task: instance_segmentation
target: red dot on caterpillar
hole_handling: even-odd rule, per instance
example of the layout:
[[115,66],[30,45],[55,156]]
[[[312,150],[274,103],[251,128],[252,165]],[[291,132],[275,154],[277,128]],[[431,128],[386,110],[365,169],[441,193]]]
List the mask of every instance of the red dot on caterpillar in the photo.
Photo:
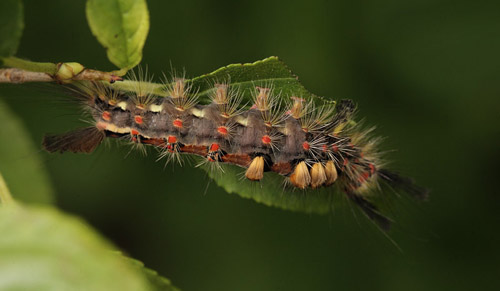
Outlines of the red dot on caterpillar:
[[215,143],[213,143],[210,147],[210,151],[218,151],[220,148],[219,144]]
[[272,141],[270,137],[267,135],[265,135],[261,138],[262,142],[263,143],[267,145],[271,144],[271,140]]
[[177,128],[181,128],[183,127],[183,123],[181,119],[175,119],[173,122],[173,126]]
[[172,144],[177,142],[177,137],[173,136],[168,136],[167,138],[167,142],[170,144]]
[[370,163],[369,166],[371,175],[372,173],[372,176],[375,172],[375,166],[374,165]]
[[143,118],[139,115],[135,115],[137,116],[134,116],[134,119],[135,123],[140,124],[144,123],[143,122]]
[[312,149],[311,148],[310,144],[306,141],[307,142],[303,142],[302,146],[304,150],[308,151],[308,150]]
[[103,120],[108,121],[112,120],[111,119],[111,113],[107,111],[104,111],[101,116]]
[[217,128],[217,132],[222,135],[227,135],[228,133],[228,131],[227,127],[223,126],[221,126]]

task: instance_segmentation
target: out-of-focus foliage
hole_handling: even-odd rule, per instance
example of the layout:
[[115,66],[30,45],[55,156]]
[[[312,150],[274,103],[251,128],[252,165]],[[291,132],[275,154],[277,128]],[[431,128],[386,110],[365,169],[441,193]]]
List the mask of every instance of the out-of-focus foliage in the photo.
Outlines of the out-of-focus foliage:
[[54,209],[25,207],[20,205],[1,205],[0,210],[0,275],[0,290],[135,290],[151,290],[146,279],[140,271],[111,251],[112,247],[87,225],[79,220],[60,213]]
[[4,0],[0,2],[0,57],[4,57],[13,55],[17,50],[22,33],[23,27],[23,8],[21,0]]
[[16,193],[16,199],[24,202],[35,203],[42,203],[47,204],[53,202],[53,189],[46,169],[39,155],[39,146],[34,144],[29,134],[25,129],[20,118],[11,112],[7,105],[0,97],[0,123],[2,127],[0,131],[0,165],[0,171],[5,178],[12,192]]

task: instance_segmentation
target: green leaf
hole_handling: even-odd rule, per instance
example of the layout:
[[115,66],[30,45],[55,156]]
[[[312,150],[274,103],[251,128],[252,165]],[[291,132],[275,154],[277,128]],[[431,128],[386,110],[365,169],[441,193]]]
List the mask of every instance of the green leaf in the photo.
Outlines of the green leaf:
[[273,56],[253,63],[241,64],[232,64],[221,68],[211,73],[194,78],[188,81],[194,88],[199,89],[199,95],[202,101],[209,102],[209,95],[213,90],[213,85],[217,83],[230,81],[231,85],[239,88],[243,95],[244,101],[251,101],[253,92],[256,86],[267,87],[271,85],[276,93],[280,94],[283,99],[292,96],[297,96],[306,99],[312,98],[320,104],[327,102],[332,102],[311,93],[298,81],[298,77],[294,75],[286,65],[276,57]]
[[177,287],[173,286],[169,279],[161,276],[155,271],[144,266],[142,262],[135,259],[122,256],[125,260],[144,275],[148,281],[152,289],[156,291],[180,291]]
[[90,227],[79,219],[63,214],[52,208],[28,208],[17,205],[10,207],[0,207],[0,290],[122,290],[151,290],[144,276],[135,268],[111,251],[114,247],[103,239]]
[[31,138],[25,129],[20,119],[14,114],[2,100],[0,100],[0,123],[2,126],[0,133],[0,169],[15,199],[20,201],[34,203],[51,203],[53,200],[53,190],[46,170],[39,156],[39,148],[33,144]]
[[244,198],[252,199],[259,203],[266,205],[288,210],[308,213],[325,214],[331,213],[338,203],[344,203],[345,201],[341,200],[342,195],[334,195],[340,191],[336,186],[326,188],[302,190],[288,187],[284,187],[284,178],[276,173],[266,172],[262,181],[251,181],[243,178],[245,169],[232,165],[222,165],[223,171],[215,171],[206,167],[202,167],[213,180],[228,193],[234,193]]
[[[209,97],[215,83],[228,82],[234,87],[238,87],[243,96],[243,103],[251,101],[255,86],[268,86],[272,84],[275,91],[280,94],[281,98],[296,96],[306,99],[313,99],[317,104],[336,103],[334,101],[312,94],[298,81],[298,79],[285,64],[274,56],[252,63],[240,64],[232,64],[221,68],[215,71],[186,81],[191,84],[198,92],[199,100],[203,103],[210,103]],[[148,92],[163,97],[167,96],[165,84],[142,82]],[[124,91],[133,91],[137,86],[136,81],[125,80],[125,81],[112,84],[112,87]]]
[[15,54],[17,50],[22,33],[24,25],[23,18],[23,8],[21,0],[2,0],[0,3],[0,57],[5,57],[10,56]]
[[87,19],[91,30],[98,40],[107,50],[108,59],[114,64],[122,69],[130,69],[137,65],[142,59],[142,51],[149,29],[149,14],[145,0],[88,0],[86,8]]

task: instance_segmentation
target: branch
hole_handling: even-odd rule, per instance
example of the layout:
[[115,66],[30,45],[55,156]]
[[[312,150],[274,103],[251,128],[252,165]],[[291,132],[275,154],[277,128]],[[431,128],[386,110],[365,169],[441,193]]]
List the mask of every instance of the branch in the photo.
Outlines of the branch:
[[12,68],[4,69],[0,69],[0,83],[11,83],[40,82],[50,82],[69,83],[76,80],[105,81],[112,83],[123,80],[120,76],[124,75],[126,71],[105,72],[86,68],[81,64],[74,62],[60,63],[56,64],[52,63],[41,63],[28,61],[13,57],[1,58],[4,65]]
[[47,82],[54,81],[53,77],[49,73],[36,72],[32,72],[19,69],[15,68],[11,68],[7,69],[0,69],[0,83],[11,83],[18,84],[28,82]]

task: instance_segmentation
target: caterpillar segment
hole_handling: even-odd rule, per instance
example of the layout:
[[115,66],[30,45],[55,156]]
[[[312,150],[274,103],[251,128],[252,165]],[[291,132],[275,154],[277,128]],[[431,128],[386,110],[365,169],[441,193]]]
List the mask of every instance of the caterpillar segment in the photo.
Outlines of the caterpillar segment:
[[312,102],[296,96],[289,97],[289,101],[284,109],[271,88],[256,87],[252,106],[247,110],[241,107],[242,95],[228,83],[216,84],[210,96],[211,104],[199,104],[196,92],[180,77],[166,86],[169,97],[151,96],[140,92],[130,93],[118,92],[100,83],[87,82],[78,84],[77,89],[84,96],[95,123],[94,127],[80,129],[60,135],[47,135],[42,143],[48,152],[93,152],[105,137],[128,139],[135,143],[153,146],[160,150],[160,158],[181,162],[181,155],[188,154],[204,157],[207,163],[224,163],[233,164],[246,169],[245,176],[248,180],[259,181],[265,178],[264,172],[274,172],[287,178],[292,186],[301,189],[313,189],[338,184],[350,200],[356,204],[371,218],[383,224],[387,222],[363,196],[366,190],[376,187],[379,179],[417,197],[426,198],[426,190],[415,185],[413,181],[383,168],[377,148],[377,139],[369,138],[369,132],[358,130],[352,119],[355,107],[351,100],[340,100],[335,108],[331,105],[316,107]]
[[[291,96],[288,110],[278,112],[271,110],[279,103],[271,88],[257,87],[254,97],[254,104],[248,111],[243,111],[236,107],[241,103],[241,95],[228,84],[215,84],[210,104],[202,105],[196,103],[196,97],[191,87],[181,78],[177,78],[166,87],[169,97],[139,98],[140,93],[131,94],[119,93],[99,83],[90,82],[79,86],[82,94],[86,94],[90,100],[92,114],[96,125],[94,129],[79,130],[59,136],[47,136],[44,141],[45,148],[51,152],[57,151],[90,152],[100,144],[104,137],[123,138],[128,136],[132,142],[155,146],[160,149],[160,157],[176,160],[180,160],[179,154],[192,154],[205,157],[209,161],[235,164],[247,168],[245,176],[250,180],[257,181],[263,179],[265,171],[272,171],[287,177],[294,186],[301,189],[329,186],[341,178],[350,189],[355,189],[370,181],[375,172],[375,161],[369,161],[361,157],[361,148],[352,144],[349,137],[339,137],[340,127],[344,128],[354,108],[351,101],[341,101],[336,113],[333,113],[333,107],[325,107],[316,108],[311,102],[299,97]],[[371,167],[372,171],[359,171]],[[358,161],[349,163],[349,158]]]

